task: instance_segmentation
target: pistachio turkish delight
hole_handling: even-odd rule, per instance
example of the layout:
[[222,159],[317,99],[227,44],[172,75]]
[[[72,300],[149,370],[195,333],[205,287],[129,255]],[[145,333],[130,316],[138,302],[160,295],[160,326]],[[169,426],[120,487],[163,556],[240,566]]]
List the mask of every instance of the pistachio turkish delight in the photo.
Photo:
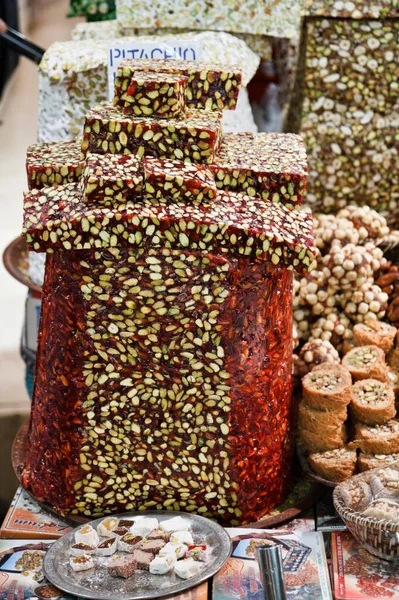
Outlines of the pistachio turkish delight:
[[129,204],[142,197],[143,185],[143,178],[139,159],[131,155],[115,154],[90,154],[86,159],[80,187],[83,194],[83,200],[87,205],[109,206],[125,204]]
[[219,148],[221,137],[221,114],[201,111],[189,111],[183,119],[152,119],[125,115],[117,108],[109,104],[104,103],[90,110],[86,117],[82,145],[82,153],[84,157],[89,153],[133,154],[141,158],[146,154],[161,158],[184,160],[197,163],[212,163]]
[[235,134],[225,133],[222,138],[220,151],[211,167],[215,175],[216,184],[218,188],[240,192],[252,196],[256,196],[276,202],[280,202],[289,208],[298,207],[301,203],[306,187],[307,170],[306,149],[300,137],[295,135],[286,135],[274,133],[241,133]]
[[144,180],[144,198],[160,203],[172,200],[185,200],[190,203],[199,204],[209,203],[217,197],[217,190],[213,174],[209,167],[202,165],[196,165],[174,161],[147,157],[143,160]]
[[80,156],[80,142],[76,140],[63,142],[44,142],[34,144],[28,147],[26,165],[28,185],[29,189],[39,189],[46,186],[53,186],[76,182],[80,179],[83,167],[83,162]]
[[168,118],[179,117],[183,117],[186,107],[186,95],[187,77],[167,73],[135,71],[132,76],[126,90],[121,96],[121,102],[119,104],[122,108],[124,114],[133,114],[137,116]]
[[241,68],[237,65],[229,65],[217,63],[209,63],[201,61],[173,60],[157,60],[145,59],[135,60],[123,60],[119,65],[115,85],[114,105],[126,108],[126,103],[129,99],[129,90],[132,79],[137,71],[142,71],[152,73],[163,73],[179,75],[187,78],[186,103],[188,108],[211,110],[235,109],[241,84],[242,76]]
[[283,264],[300,272],[307,271],[314,257],[311,233],[312,219],[310,214],[290,211],[283,207],[234,193],[220,192],[210,207],[179,202],[146,205],[136,204],[114,208],[88,206],[84,204],[78,183],[33,191],[25,195],[24,231],[29,245],[35,251],[52,251],[56,249],[75,250],[134,246],[163,245],[174,248],[187,248],[226,253],[235,256],[249,256],[268,259],[275,265]]

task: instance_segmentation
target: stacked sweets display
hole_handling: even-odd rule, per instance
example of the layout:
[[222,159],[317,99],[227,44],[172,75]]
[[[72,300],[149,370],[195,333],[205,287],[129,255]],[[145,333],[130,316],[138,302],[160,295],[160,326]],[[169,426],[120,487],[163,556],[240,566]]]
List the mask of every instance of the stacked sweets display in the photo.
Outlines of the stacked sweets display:
[[31,250],[48,252],[44,287],[32,411],[23,475],[24,485],[40,500],[48,502],[60,512],[93,516],[125,510],[164,509],[194,511],[227,523],[247,523],[260,517],[283,499],[289,479],[292,439],[291,404],[293,271],[307,272],[315,256],[311,214],[298,211],[306,184],[306,156],[302,140],[293,134],[222,134],[220,109],[234,108],[240,85],[240,71],[218,65],[173,61],[127,61],[120,66],[115,83],[115,103],[98,105],[87,114],[80,151],[76,142],[38,144],[28,149],[27,168],[30,191],[25,196],[24,232]]
[[399,459],[399,421],[396,417],[395,397],[398,393],[398,348],[393,346],[398,329],[386,323],[372,320],[356,325],[353,330],[355,347],[346,353],[341,364],[325,362],[317,366],[302,379],[303,399],[299,407],[299,437],[303,446],[309,454],[308,459],[313,471],[332,481],[342,481],[353,475],[357,469],[363,471],[389,464]]

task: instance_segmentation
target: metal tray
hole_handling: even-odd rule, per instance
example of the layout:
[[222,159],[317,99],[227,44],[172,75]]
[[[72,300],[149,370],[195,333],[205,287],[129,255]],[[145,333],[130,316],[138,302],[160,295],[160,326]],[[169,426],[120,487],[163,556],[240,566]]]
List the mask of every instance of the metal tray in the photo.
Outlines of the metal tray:
[[[81,526],[66,534],[54,543],[46,555],[44,562],[44,572],[47,579],[54,585],[71,595],[98,600],[143,600],[160,598],[181,593],[188,589],[201,583],[219,571],[231,554],[232,546],[230,536],[221,526],[201,516],[180,512],[158,511],[140,511],[113,515],[123,519],[136,516],[156,517],[160,522],[176,516],[180,516],[189,521],[191,531],[195,541],[207,544],[212,550],[210,559],[206,562],[198,575],[187,580],[181,579],[172,572],[162,576],[153,575],[146,571],[136,571],[135,575],[128,579],[116,578],[108,575],[106,566],[110,558],[94,557],[96,568],[91,570],[74,572],[69,563],[69,550],[73,542],[75,533]],[[90,522],[94,528],[105,518],[101,518]]]

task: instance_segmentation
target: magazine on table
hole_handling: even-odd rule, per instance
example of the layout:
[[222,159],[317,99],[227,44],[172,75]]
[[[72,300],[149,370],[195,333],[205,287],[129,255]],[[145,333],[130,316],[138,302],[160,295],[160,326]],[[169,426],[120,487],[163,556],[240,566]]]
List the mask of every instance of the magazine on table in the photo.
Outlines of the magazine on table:
[[399,571],[398,564],[381,559],[371,554],[361,546],[349,531],[332,533],[332,551],[334,582],[334,595],[337,600],[371,600],[377,598],[381,600],[399,600]]
[[282,548],[283,567],[288,599],[313,600],[332,600],[332,596],[322,532],[306,531],[300,528],[289,531],[285,530],[270,530],[227,528],[233,542],[232,556],[213,579],[213,600],[231,600],[235,599],[258,600],[263,600],[264,597],[258,565],[255,556],[256,546],[261,545],[278,543]]

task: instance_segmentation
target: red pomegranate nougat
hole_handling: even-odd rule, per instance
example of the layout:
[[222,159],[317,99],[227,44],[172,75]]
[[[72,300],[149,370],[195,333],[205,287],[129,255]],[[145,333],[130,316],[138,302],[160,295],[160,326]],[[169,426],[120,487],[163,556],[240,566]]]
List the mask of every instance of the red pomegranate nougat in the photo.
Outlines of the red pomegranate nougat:
[[180,118],[184,116],[186,105],[186,95],[187,77],[165,73],[151,73],[138,71],[133,74],[127,92],[122,95],[123,102],[122,109],[125,114],[134,114],[135,116],[168,118]]
[[76,140],[71,141],[51,142],[42,142],[29,146],[27,150],[26,168],[29,189],[40,189],[47,186],[63,185],[79,181],[82,174],[83,166],[83,162],[80,156],[80,142]]
[[280,202],[289,208],[295,208],[301,205],[306,188],[307,170],[306,149],[302,138],[294,134],[262,133],[250,133],[225,133],[222,137],[221,147],[210,169],[214,172],[217,188],[244,193],[252,197],[257,196],[275,202]]
[[206,166],[169,160],[146,157],[143,161],[144,181],[144,190],[143,194],[145,199],[159,203],[167,202],[171,200],[185,200],[189,203],[204,204],[211,202],[216,198],[217,192],[214,176],[211,170]]
[[171,60],[127,59],[120,63],[115,81],[113,104],[117,106],[124,106],[124,97],[128,89],[133,74],[137,71],[156,73],[160,72],[181,75],[187,77],[186,104],[189,109],[202,109],[210,111],[231,110],[235,110],[241,85],[242,77],[241,67],[237,65],[230,65],[200,61]]
[[90,110],[86,116],[82,145],[82,153],[83,157],[90,153],[132,154],[141,158],[145,155],[150,155],[155,157],[182,160],[197,163],[212,163],[220,146],[221,138],[222,117],[221,113],[200,111],[188,111],[183,119],[155,119],[138,117],[131,115],[125,115],[117,108],[108,103],[103,103]]
[[284,264],[289,268],[301,272],[306,271],[316,256],[312,231],[312,217],[309,212],[289,211],[283,206],[233,193],[220,192],[210,206],[197,205],[174,201],[168,204],[138,203],[118,208],[108,208],[84,204],[78,183],[54,188],[45,188],[40,191],[34,190],[25,195],[24,210],[24,231],[30,249],[36,251],[83,250],[93,248],[126,247],[130,246],[188,248],[237,256],[256,257],[276,264]]
[[131,155],[97,154],[92,154],[87,157],[81,181],[81,188],[83,195],[83,200],[86,204],[91,205],[112,206],[114,205],[129,204],[142,197],[143,185],[143,175],[140,160]]
[[175,509],[193,511],[232,524],[253,522],[283,499],[289,477],[291,454],[291,381],[292,273],[282,264],[216,255],[190,249],[146,248],[112,248],[105,250],[55,252],[48,256],[43,294],[34,398],[23,483],[38,499],[44,500],[62,512],[91,516],[128,510],[167,509],[173,497]]

